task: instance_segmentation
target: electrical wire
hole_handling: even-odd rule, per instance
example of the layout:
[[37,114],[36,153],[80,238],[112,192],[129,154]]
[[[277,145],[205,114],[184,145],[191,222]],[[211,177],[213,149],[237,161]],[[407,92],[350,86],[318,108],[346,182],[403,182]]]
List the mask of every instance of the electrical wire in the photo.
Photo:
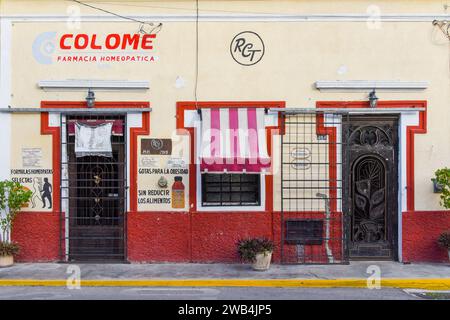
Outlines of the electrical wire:
[[432,23],[433,25],[438,27],[446,37],[450,40],[450,22],[446,21],[442,21],[434,20]]
[[[162,23],[160,23],[156,25],[152,22],[148,22],[125,16],[105,9],[95,6],[89,4],[78,0],[67,0],[73,2],[74,2],[80,5],[88,7],[92,9],[100,11],[120,18],[123,19],[139,23],[141,24],[140,30],[141,31],[139,32],[153,34],[151,33],[158,33],[162,28]],[[143,30],[143,25],[148,25],[152,27],[155,27],[149,32],[145,32],[144,28]],[[158,30],[157,32],[153,31]]]
[[[154,23],[142,21],[134,18],[125,16],[102,8],[95,6],[89,4],[78,0],[66,0],[69,1],[74,2],[80,5],[88,7],[92,9],[100,11],[123,19],[132,21],[142,24],[139,31],[143,33],[153,33],[154,30],[158,30],[156,33],[160,31],[162,27],[162,22],[155,26]],[[195,71],[194,92],[194,96],[196,109],[198,109],[198,85],[199,63],[199,0],[195,0],[196,7],[195,8],[196,15],[195,24],[195,35],[196,39],[195,52]],[[143,25],[147,25],[154,26],[151,32],[147,32],[143,29]],[[122,5],[127,5],[125,4],[119,4]]]
[[[125,6],[139,8],[146,8],[163,9],[172,10],[183,11],[181,10],[188,11],[196,11],[190,8],[186,7],[171,7],[167,6],[147,5],[140,5],[124,3],[117,3],[105,1],[104,3],[113,6]],[[281,12],[266,12],[260,11],[262,12],[251,11],[225,10],[213,9],[209,9],[206,11],[211,12],[229,13],[240,14],[284,14]]]

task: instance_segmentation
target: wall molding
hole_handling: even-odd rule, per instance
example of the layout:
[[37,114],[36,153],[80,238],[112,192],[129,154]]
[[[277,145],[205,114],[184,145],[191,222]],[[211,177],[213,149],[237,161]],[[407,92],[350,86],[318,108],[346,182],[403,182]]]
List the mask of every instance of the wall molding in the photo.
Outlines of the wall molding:
[[66,90],[81,89],[85,90],[89,89],[100,90],[148,90],[150,87],[150,81],[141,81],[119,80],[100,80],[78,79],[67,79],[65,80],[42,80],[38,82],[38,87],[44,90]]
[[[231,13],[227,14],[199,14],[199,21],[274,21],[297,22],[345,21],[352,22],[362,22],[373,21],[374,16],[364,13],[315,14],[246,14]],[[450,20],[450,14],[433,13],[421,14],[401,14],[396,13],[392,14],[383,14],[378,17],[380,21],[391,22],[431,22],[434,20]],[[34,22],[38,21],[53,22],[64,22],[73,17],[66,15],[33,15],[6,15],[0,16],[0,20],[10,20],[16,22]],[[170,22],[171,21],[196,21],[196,14],[162,14],[142,15],[135,15],[131,14],[126,16],[137,20]],[[86,22],[109,21],[114,22],[116,21],[129,22],[121,18],[110,15],[82,15],[81,19]]]
[[389,80],[320,80],[315,82],[315,87],[320,91],[365,91],[374,89],[379,90],[411,91],[419,91],[427,89],[429,85],[428,81],[411,81]]

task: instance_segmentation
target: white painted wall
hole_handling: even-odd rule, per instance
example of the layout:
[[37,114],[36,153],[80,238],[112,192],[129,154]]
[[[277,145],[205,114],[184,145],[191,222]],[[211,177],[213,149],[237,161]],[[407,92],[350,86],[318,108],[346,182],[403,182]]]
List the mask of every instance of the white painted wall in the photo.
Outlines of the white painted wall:
[[[11,22],[7,20],[0,20],[0,108],[8,108],[11,101],[11,61],[10,57],[11,53]],[[8,179],[10,176],[10,165],[11,143],[10,135],[11,133],[11,115],[8,113],[4,113],[0,112],[0,145],[1,149],[0,166],[0,180]]]

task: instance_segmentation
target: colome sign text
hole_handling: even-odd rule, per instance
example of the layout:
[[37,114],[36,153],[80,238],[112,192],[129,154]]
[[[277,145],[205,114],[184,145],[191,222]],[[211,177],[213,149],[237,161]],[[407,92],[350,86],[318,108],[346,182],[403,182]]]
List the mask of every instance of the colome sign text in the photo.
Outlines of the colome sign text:
[[86,50],[84,49],[93,50],[153,50],[153,39],[156,38],[156,34],[147,34],[143,35],[137,34],[109,34],[105,36],[100,36],[96,34],[89,35],[87,34],[65,34],[60,37],[59,45],[61,50]]

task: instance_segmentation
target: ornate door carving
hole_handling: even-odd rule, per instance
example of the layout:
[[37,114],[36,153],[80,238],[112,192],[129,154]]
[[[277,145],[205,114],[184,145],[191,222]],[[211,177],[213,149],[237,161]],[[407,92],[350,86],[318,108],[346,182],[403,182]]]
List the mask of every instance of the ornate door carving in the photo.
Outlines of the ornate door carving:
[[349,258],[363,258],[396,259],[398,198],[397,189],[398,180],[397,169],[397,152],[398,148],[397,117],[393,116],[351,116],[344,124],[343,136],[344,148],[344,183],[343,208],[346,215],[346,235]]

